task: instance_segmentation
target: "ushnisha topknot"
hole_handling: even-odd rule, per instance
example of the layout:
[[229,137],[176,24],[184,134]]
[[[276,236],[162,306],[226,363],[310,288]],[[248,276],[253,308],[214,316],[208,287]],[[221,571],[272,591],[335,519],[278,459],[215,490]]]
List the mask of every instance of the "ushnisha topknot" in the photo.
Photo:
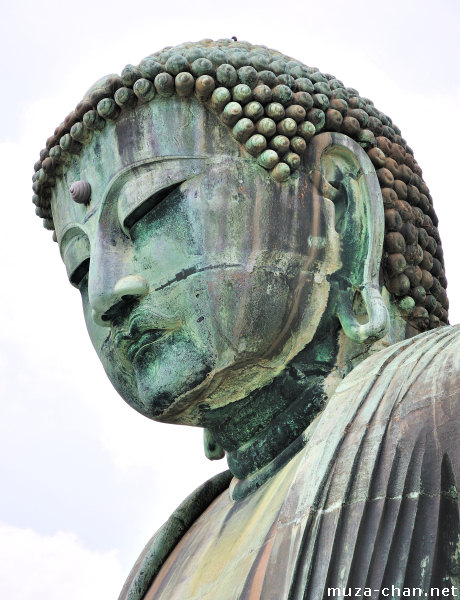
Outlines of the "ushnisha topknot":
[[49,201],[55,180],[63,174],[72,154],[78,154],[84,144],[89,144],[108,121],[116,120],[122,111],[135,109],[136,105],[175,94],[180,97],[194,97],[215,113],[249,154],[281,184],[294,176],[309,141],[319,132],[341,132],[357,141],[366,151],[375,167],[382,192],[385,212],[385,238],[382,265],[383,281],[411,324],[421,331],[448,323],[448,303],[441,241],[437,228],[438,222],[429,190],[422,178],[422,172],[398,127],[369,100],[334,77],[268,48],[230,39],[207,40],[168,47],[143,59],[138,66],[127,65],[119,75],[108,76],[97,82],[48,139],[34,167],[33,186],[36,214],[43,219],[45,228],[55,230]]

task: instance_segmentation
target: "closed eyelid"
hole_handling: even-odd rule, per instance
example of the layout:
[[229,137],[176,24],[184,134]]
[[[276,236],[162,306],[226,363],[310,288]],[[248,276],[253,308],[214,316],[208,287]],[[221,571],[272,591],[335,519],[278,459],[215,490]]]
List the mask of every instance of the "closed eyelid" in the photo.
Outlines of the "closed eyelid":
[[178,188],[185,180],[181,180],[169,185],[157,191],[141,203],[130,213],[126,217],[122,223],[124,228],[130,230],[133,226],[136,223],[141,219],[151,210],[161,202],[165,198]]
[[206,164],[203,158],[192,158],[188,159],[182,158],[143,166],[133,170],[133,175],[122,187],[118,195],[118,220],[127,234],[130,227],[140,218],[182,183],[202,173]]
[[88,269],[90,256],[90,243],[87,235],[79,226],[74,226],[64,233],[60,246],[61,250],[61,254],[64,262],[69,280],[74,285],[78,285],[80,281]]

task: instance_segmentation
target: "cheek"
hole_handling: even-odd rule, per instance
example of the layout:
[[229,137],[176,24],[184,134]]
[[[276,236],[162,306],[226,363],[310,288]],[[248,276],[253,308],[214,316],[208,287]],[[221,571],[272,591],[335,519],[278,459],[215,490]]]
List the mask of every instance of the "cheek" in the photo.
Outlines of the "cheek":
[[[193,328],[201,338],[202,343],[213,349],[217,368],[222,368],[232,362],[266,354],[276,344],[289,310],[290,288],[286,278],[261,269],[256,269],[251,272],[242,269],[230,268],[209,271],[201,279],[201,304],[194,313],[199,317],[193,324]],[[202,322],[196,322],[203,316]]]
[[152,418],[157,418],[179,397],[200,385],[205,379],[207,374],[212,370],[213,366],[206,351],[198,347],[195,340],[190,337],[187,331],[179,330],[174,332],[159,343],[150,346],[138,354],[133,362],[139,396],[146,412]]

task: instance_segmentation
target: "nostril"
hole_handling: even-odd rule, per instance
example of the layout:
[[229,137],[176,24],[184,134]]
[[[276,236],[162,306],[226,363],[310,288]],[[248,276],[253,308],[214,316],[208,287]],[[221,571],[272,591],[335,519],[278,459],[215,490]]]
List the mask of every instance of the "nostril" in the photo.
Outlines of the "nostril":
[[99,313],[93,309],[92,309],[91,313],[92,319],[96,325],[103,327],[109,327],[111,322],[103,320],[103,316],[99,315]]
[[148,284],[145,278],[139,275],[133,275],[121,277],[111,289],[108,288],[95,297],[94,301],[90,300],[93,308],[93,320],[99,325],[107,327],[116,319],[126,315],[126,311],[143,296],[147,295],[149,291]]
[[114,320],[115,317],[120,311],[125,304],[122,300],[114,305],[108,310],[103,314],[100,317],[101,321],[105,322],[103,323],[108,323]]
[[137,300],[139,296],[127,295],[123,296],[121,300],[115,304],[109,309],[100,317],[103,322],[108,324],[113,321],[118,317],[122,316],[132,305]]

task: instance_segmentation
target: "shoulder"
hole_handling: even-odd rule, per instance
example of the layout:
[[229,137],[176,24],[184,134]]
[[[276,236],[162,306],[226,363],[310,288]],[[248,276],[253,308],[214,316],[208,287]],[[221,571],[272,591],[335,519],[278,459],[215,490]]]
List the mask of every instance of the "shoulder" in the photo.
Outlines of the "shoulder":
[[359,438],[364,430],[376,438],[389,443],[395,448],[408,447],[421,443],[427,450],[436,454],[447,452],[458,457],[460,471],[460,326],[446,326],[402,341],[376,353],[362,362],[341,382],[326,408],[323,420],[327,417],[332,420],[339,431],[343,430],[348,432],[347,438]]
[[196,489],[179,505],[166,522],[154,535],[149,541],[133,567],[122,589],[119,600],[141,600],[158,572],[170,553],[193,523],[206,509],[229,485],[232,478],[231,472],[227,470],[211,478]]
[[438,459],[445,454],[454,457],[460,475],[460,326],[448,326],[424,333],[391,346],[366,359],[346,377],[336,391],[335,403],[347,402],[353,404],[353,418],[348,425],[355,430],[365,427],[395,449],[422,447],[424,452]]
[[460,376],[460,325],[443,327],[423,333],[390,346],[369,357],[357,366],[343,381],[337,389],[338,394],[349,387],[360,388],[367,385],[385,382],[389,387],[394,380],[425,395],[434,392],[436,387],[440,383],[449,387],[458,388]]
[[[298,474],[281,520],[295,523],[311,520],[304,545],[312,552],[302,551],[300,573],[308,574],[299,585],[309,586],[309,595],[322,596],[327,586],[348,587],[364,587],[370,581],[398,581],[427,590],[450,577],[456,567],[454,550],[460,538],[458,511],[458,493],[460,481],[460,326],[437,329],[400,342],[376,353],[358,365],[341,383],[325,408],[307,442]],[[322,562],[315,559],[317,555],[332,558]]]

